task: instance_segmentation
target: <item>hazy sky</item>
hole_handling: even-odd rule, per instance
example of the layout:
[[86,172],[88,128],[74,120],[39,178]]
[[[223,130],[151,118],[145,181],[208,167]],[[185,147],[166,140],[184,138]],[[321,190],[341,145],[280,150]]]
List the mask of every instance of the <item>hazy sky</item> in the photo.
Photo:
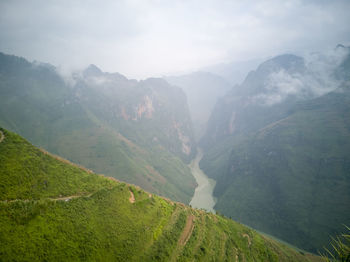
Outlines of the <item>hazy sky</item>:
[[82,0],[32,1],[0,0],[0,51],[25,57],[30,60],[37,60],[71,68],[83,67],[93,62],[104,71],[123,73],[128,77],[143,78],[149,76],[157,76],[168,73],[185,71],[222,62],[237,61],[265,57],[282,53],[318,50],[333,47],[338,43],[350,44],[350,1],[327,1],[319,0],[297,1],[283,1],[187,0],[126,0],[94,1]]

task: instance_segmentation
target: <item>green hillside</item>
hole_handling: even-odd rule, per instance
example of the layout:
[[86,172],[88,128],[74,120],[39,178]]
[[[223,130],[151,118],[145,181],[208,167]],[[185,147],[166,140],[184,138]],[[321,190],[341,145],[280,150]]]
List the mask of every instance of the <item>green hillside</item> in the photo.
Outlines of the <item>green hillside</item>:
[[302,254],[263,236],[229,219],[189,207],[148,193],[137,187],[99,176],[61,159],[54,158],[31,145],[26,141],[14,133],[1,129],[0,156],[0,174],[1,188],[0,213],[0,261],[177,261],[321,261],[318,257]]
[[21,135],[36,145],[90,169],[142,187],[151,192],[159,194],[188,204],[195,189],[195,181],[186,163],[195,155],[195,149],[190,118],[184,93],[178,88],[174,87],[159,79],[150,79],[139,82],[130,80],[119,74],[104,73],[95,66],[88,67],[81,75],[73,76],[75,84],[68,84],[56,71],[55,67],[45,64],[31,63],[22,58],[0,53],[0,125]]

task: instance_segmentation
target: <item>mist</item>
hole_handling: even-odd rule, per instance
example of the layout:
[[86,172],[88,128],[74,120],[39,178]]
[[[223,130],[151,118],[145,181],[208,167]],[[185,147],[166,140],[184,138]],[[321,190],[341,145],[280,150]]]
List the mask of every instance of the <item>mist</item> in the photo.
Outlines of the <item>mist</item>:
[[285,69],[281,69],[276,72],[271,72],[268,76],[267,82],[262,84],[264,88],[262,93],[253,97],[253,102],[269,106],[284,102],[288,97],[293,96],[299,99],[303,99],[317,97],[334,90],[338,88],[342,82],[336,78],[335,71],[349,54],[349,48],[338,47],[322,52],[314,52],[309,54],[305,54],[304,62],[305,68],[303,72],[291,73],[287,72]]
[[121,73],[130,78],[142,78],[172,74],[178,72],[191,72],[199,68],[215,64],[269,57],[281,53],[297,53],[315,50],[324,50],[338,43],[348,44],[350,40],[350,33],[348,12],[350,5],[349,1],[250,1],[246,3],[239,1],[193,1],[104,1],[103,3],[90,1],[37,1],[1,1],[0,6],[0,51],[10,54],[20,55],[30,60],[35,59],[73,70],[83,68],[92,63],[97,64],[104,71]]

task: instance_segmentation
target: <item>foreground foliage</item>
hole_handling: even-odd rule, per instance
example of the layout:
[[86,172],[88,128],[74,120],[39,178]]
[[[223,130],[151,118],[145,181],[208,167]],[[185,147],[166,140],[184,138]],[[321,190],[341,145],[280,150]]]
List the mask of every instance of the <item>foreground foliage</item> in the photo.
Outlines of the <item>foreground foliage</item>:
[[350,228],[346,226],[346,228],[348,232],[340,235],[335,238],[332,238],[331,244],[332,248],[331,251],[328,249],[326,249],[326,254],[323,255],[325,261],[332,261],[349,262],[350,260]]

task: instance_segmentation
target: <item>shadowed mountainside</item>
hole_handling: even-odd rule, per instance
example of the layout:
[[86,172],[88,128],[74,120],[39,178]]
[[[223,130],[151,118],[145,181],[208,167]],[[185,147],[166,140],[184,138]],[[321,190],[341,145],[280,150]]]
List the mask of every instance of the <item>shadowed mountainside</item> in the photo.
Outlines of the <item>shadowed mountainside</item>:
[[95,171],[141,186],[150,191],[187,203],[189,202],[194,191],[195,182],[187,165],[196,153],[191,121],[185,96],[181,89],[171,86],[162,79],[149,79],[142,81],[130,80],[117,73],[105,73],[92,64],[86,70],[74,74],[68,79],[63,79],[53,66],[47,64],[31,63],[21,58],[0,53],[0,124],[5,127],[22,135],[36,145]]
[[350,157],[350,104],[348,55],[331,71],[327,73],[333,81],[335,87],[329,85],[323,75],[319,76],[308,67],[302,58],[291,55],[284,55],[272,59],[260,65],[257,70],[250,73],[242,85],[234,89],[218,102],[209,122],[209,126],[206,135],[201,142],[206,152],[200,164],[201,168],[211,177],[218,180],[213,194],[218,198],[215,209],[243,223],[262,231],[276,236],[306,250],[316,252],[328,244],[329,236],[339,234],[343,228],[343,224],[349,224],[350,216],[348,207],[350,203]]

